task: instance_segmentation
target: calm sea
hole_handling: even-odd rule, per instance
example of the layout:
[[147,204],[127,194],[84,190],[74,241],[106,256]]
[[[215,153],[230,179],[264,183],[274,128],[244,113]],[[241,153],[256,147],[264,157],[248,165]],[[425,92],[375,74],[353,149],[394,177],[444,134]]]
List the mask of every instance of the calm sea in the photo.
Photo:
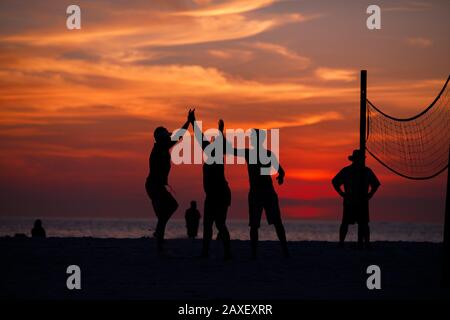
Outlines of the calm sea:
[[[112,238],[135,238],[152,236],[155,225],[155,220],[135,219],[89,219],[43,218],[43,224],[49,237],[89,237]],[[443,224],[393,222],[371,222],[372,240],[397,241],[442,242],[443,232]],[[285,227],[289,241],[300,241],[304,240],[315,241],[337,241],[338,235],[339,222],[302,220],[285,220]],[[0,217],[0,236],[13,236],[18,233],[29,235],[34,220],[30,218],[10,218]],[[249,233],[247,222],[243,220],[230,220],[228,224],[232,239],[249,240]],[[186,238],[185,221],[173,219],[167,225],[167,238]],[[276,240],[276,235],[274,229],[263,222],[260,231],[260,240]],[[356,226],[352,226],[349,231],[348,240],[356,240]],[[201,236],[202,229],[200,225],[199,236]]]

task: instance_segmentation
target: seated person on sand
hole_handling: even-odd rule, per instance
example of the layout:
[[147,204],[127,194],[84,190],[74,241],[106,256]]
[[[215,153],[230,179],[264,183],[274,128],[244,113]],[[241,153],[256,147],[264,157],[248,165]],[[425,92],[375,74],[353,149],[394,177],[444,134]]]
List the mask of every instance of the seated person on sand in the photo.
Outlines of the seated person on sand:
[[33,238],[46,238],[46,234],[45,230],[42,226],[42,222],[40,219],[36,219],[34,223],[34,227],[32,228],[31,233]]
[[197,208],[197,202],[195,201],[191,201],[191,207],[186,210],[185,215],[187,234],[189,238],[194,239],[197,237],[198,233],[199,224],[201,216],[199,211]]

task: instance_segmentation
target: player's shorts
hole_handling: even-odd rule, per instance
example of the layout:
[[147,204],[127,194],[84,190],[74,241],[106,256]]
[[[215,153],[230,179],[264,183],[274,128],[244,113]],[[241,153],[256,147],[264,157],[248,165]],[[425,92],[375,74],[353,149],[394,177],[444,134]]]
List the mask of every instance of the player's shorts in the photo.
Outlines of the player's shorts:
[[357,223],[360,224],[364,224],[369,223],[369,208],[368,201],[360,204],[354,203],[350,201],[344,201],[343,211],[343,215],[342,224],[346,224],[348,225]]
[[206,199],[208,199],[214,206],[214,204],[218,206],[225,207],[229,207],[231,204],[231,191],[228,185],[228,183],[225,183],[209,188],[205,191],[206,195]]
[[269,225],[281,223],[281,216],[278,197],[274,190],[266,190],[262,191],[250,191],[248,196],[249,208],[249,226],[252,227],[259,228],[261,220],[263,209],[265,212],[267,221]]
[[210,197],[206,196],[204,204],[204,214],[203,221],[205,225],[211,225],[215,222],[218,225],[224,225],[226,221],[228,209],[228,206],[217,202],[213,199]]
[[204,205],[204,223],[211,223],[215,222],[220,224],[224,224],[226,220],[228,208],[231,203],[231,192],[227,183],[215,189],[209,190],[207,191],[205,200]]
[[178,207],[178,203],[171,193],[167,190],[166,186],[162,185],[156,185],[152,184],[147,181],[145,186],[148,195],[152,202],[153,207],[156,215],[159,219],[169,219]]

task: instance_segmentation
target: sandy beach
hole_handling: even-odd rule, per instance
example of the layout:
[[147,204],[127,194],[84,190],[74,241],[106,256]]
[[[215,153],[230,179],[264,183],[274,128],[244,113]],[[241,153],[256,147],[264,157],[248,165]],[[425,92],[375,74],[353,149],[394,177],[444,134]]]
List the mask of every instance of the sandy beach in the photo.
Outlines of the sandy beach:
[[[214,241],[211,248],[211,257],[207,260],[196,258],[200,250],[201,240],[167,240],[167,254],[161,257],[156,254],[154,239],[47,238],[43,240],[25,239],[2,237],[0,241],[0,249],[2,253],[0,297],[10,299],[422,299],[449,298],[449,291],[440,288],[441,265],[441,243],[375,242],[371,251],[358,251],[351,242],[344,248],[339,248],[334,242],[290,242],[292,258],[283,259],[277,241],[265,241],[260,243],[260,258],[255,261],[250,259],[248,241],[232,241],[234,260],[223,262],[221,242]],[[366,268],[373,263],[381,268],[381,290],[368,290],[366,286]],[[66,286],[66,268],[70,265],[78,265],[81,269],[81,290],[68,290]]]

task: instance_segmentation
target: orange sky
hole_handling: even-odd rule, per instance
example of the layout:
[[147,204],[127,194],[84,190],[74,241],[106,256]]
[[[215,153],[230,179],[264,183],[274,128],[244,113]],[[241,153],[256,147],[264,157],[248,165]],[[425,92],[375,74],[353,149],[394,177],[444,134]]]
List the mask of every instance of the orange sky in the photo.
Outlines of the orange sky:
[[[204,128],[215,127],[218,118],[224,118],[227,128],[280,128],[281,162],[287,172],[286,184],[278,188],[284,216],[294,218],[341,219],[340,202],[331,187],[330,180],[339,169],[348,164],[347,156],[358,144],[359,91],[358,72],[363,68],[368,70],[368,98],[386,112],[399,117],[413,115],[431,103],[449,74],[449,58],[450,3],[446,1],[378,1],[382,11],[382,30],[369,31],[365,25],[367,1],[277,1],[273,0],[227,1],[198,0],[194,1],[133,0],[67,1],[54,0],[32,1],[6,0],[0,6],[0,216],[153,217],[152,209],[143,187],[147,172],[148,154],[153,144],[152,131],[159,124],[174,130],[183,123],[189,106],[197,106],[197,118],[204,121]],[[368,158],[367,164],[374,169],[383,185],[371,204],[373,220],[443,221],[446,173],[430,181],[414,182],[398,178]],[[203,200],[201,165],[173,166],[170,182],[181,205],[177,218],[191,199]],[[233,191],[233,201],[229,216],[245,218],[248,183],[245,166],[227,166],[226,173]],[[67,5],[77,3],[82,10],[82,30],[68,31],[65,26]]]

